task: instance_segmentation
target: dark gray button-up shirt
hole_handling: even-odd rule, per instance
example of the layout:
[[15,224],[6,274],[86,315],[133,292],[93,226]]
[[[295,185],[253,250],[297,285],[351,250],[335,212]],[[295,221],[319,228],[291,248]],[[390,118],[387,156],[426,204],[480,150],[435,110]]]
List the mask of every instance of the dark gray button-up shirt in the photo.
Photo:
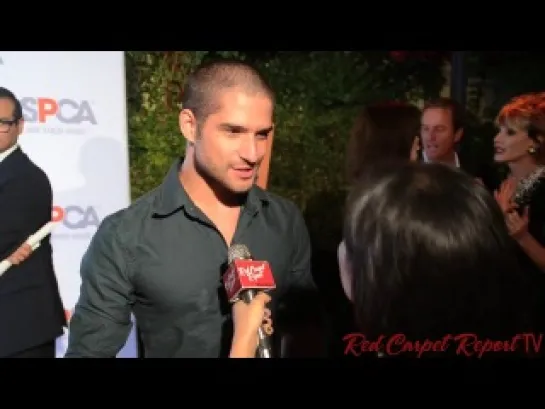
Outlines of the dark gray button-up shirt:
[[[105,218],[92,240],[81,264],[82,287],[80,297],[70,324],[69,346],[65,357],[114,357],[123,346],[131,329],[131,311],[140,331],[146,357],[219,357],[227,355],[232,337],[232,322],[221,279],[226,267],[228,246],[213,224],[193,203],[179,182],[178,171],[182,160],[177,160],[161,185],[135,202],[129,207]],[[271,292],[273,319],[279,307],[291,314],[289,306],[283,304],[291,290],[313,288],[310,267],[311,250],[307,230],[301,214],[294,203],[254,186],[249,193],[238,223],[233,243],[246,244],[255,260],[267,260],[271,265],[277,288]]]

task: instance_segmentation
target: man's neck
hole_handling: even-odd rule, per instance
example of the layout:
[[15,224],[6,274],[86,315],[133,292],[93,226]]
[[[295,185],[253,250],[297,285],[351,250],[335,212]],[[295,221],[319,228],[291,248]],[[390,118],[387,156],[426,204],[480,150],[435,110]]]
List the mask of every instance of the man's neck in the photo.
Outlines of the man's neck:
[[459,167],[460,165],[458,156],[456,152],[457,151],[451,151],[451,152],[444,156],[440,158],[434,160],[428,159],[424,152],[424,158],[426,162],[431,163],[440,163],[452,166]]
[[192,157],[186,156],[180,169],[179,174],[179,179],[186,192],[194,203],[199,207],[208,209],[222,207],[238,208],[241,204],[241,197],[233,194],[220,186],[214,181],[206,177],[203,172],[199,172]]

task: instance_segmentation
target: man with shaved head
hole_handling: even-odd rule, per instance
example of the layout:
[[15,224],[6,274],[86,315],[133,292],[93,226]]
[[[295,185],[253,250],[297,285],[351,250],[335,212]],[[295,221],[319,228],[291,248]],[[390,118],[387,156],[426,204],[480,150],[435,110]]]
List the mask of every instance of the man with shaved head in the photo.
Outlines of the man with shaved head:
[[[275,355],[280,356],[278,334],[282,334],[282,316],[296,317],[292,301],[304,299],[301,292],[314,289],[310,271],[310,246],[307,230],[301,213],[293,203],[258,187],[255,182],[259,166],[266,154],[267,142],[273,131],[274,94],[262,76],[251,66],[239,61],[217,61],[202,65],[188,79],[184,89],[179,124],[187,145],[185,157],[176,160],[160,186],[142,197],[129,207],[106,218],[95,235],[82,261],[81,270],[82,281],[81,294],[71,321],[67,357],[114,357],[123,346],[131,327],[131,311],[136,317],[145,357],[228,357],[233,334],[231,311],[220,279],[225,270],[228,248],[233,244],[242,244],[248,247],[254,259],[269,261],[278,287],[272,292],[270,307],[275,328]],[[234,326],[235,339],[246,323],[237,319]],[[305,311],[298,302],[297,311]]]

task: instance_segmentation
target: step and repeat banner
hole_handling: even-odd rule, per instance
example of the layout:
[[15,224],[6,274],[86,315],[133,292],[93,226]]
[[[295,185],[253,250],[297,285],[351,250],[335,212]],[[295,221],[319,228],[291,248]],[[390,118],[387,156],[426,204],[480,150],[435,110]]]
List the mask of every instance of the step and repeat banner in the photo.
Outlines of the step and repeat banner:
[[[48,174],[54,191],[54,218],[63,219],[52,234],[53,256],[57,277],[67,316],[70,317],[78,298],[81,280],[79,271],[81,259],[89,244],[90,240],[104,217],[130,204],[130,195],[124,52],[0,52],[0,85],[12,90],[22,103],[25,121],[25,130],[20,139],[20,145],[30,158]],[[125,346],[117,357],[137,357],[136,337],[133,330]],[[57,340],[57,357],[63,357],[67,347],[67,333]]]

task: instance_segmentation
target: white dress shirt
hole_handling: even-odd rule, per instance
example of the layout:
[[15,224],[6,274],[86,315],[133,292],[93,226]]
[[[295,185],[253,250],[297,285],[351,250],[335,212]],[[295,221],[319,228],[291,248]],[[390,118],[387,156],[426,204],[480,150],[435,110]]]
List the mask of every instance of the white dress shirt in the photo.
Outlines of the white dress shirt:
[[[455,167],[460,168],[460,164],[459,159],[457,152],[455,152]],[[431,163],[427,157],[426,153],[423,150],[422,155],[423,161],[426,163]]]
[[0,163],[6,158],[14,151],[18,148],[18,144],[16,143],[15,145],[3,152],[0,152]]

